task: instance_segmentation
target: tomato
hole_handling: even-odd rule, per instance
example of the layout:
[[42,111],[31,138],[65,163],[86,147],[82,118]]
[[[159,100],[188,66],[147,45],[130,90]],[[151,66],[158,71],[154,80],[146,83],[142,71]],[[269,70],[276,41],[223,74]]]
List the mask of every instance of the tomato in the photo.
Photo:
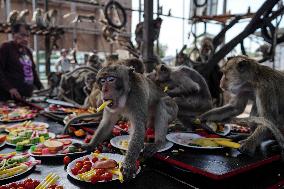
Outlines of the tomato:
[[76,168],[81,169],[83,166],[83,162],[77,162],[75,165]]
[[72,174],[77,175],[79,170],[81,170],[77,167],[73,167],[71,170]]
[[110,149],[111,147],[112,149],[112,147],[111,143],[108,143],[107,147]]
[[96,173],[97,175],[101,175],[105,173],[105,169],[96,169]]
[[91,166],[93,165],[85,165],[81,168],[86,170],[89,171],[91,170]]
[[99,180],[100,182],[100,176],[96,174],[94,174],[91,178],[91,183],[94,184],[98,182]]
[[99,158],[96,157],[92,158],[92,162],[95,163],[95,162],[99,160],[97,159]]
[[64,164],[64,165],[68,165],[71,161],[71,158],[69,156],[65,156],[63,160]]
[[88,171],[85,167],[82,167],[78,172],[78,174],[80,174],[84,173]]
[[105,174],[100,175],[100,179],[105,181],[109,181],[112,180],[113,174],[108,172],[103,173]]
[[86,165],[90,167],[92,166],[92,163],[90,161],[86,161],[82,164],[85,165]]
[[89,157],[87,157],[82,160],[83,161],[90,161]]
[[33,183],[36,188],[40,183],[38,180],[34,180]]
[[25,184],[24,188],[27,189],[33,189],[34,187],[33,182],[29,182],[25,183]]

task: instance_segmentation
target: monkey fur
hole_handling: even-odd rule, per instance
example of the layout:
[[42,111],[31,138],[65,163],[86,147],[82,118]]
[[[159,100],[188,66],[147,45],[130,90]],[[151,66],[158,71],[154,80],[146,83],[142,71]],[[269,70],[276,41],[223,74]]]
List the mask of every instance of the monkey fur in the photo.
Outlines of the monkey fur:
[[212,108],[212,99],[206,82],[202,76],[198,72],[193,69],[184,66],[176,67],[169,67],[163,64],[157,66],[155,80],[157,84],[163,87],[168,86],[167,94],[174,99],[177,104],[179,108],[178,117],[181,122],[182,122],[184,126],[187,126],[191,119]]
[[[153,155],[164,143],[166,139],[168,124],[176,118],[178,110],[177,104],[152,81],[141,74],[134,72],[134,69],[123,65],[111,65],[103,68],[98,72],[96,82],[98,84],[101,94],[102,101],[113,100],[103,111],[103,117],[97,130],[90,143],[83,146],[85,149],[92,150],[111,135],[112,128],[119,118],[119,115],[129,119],[133,130],[132,130],[127,153],[122,166],[122,172],[125,180],[131,179],[136,172],[136,167],[135,163],[138,158],[141,151],[143,148],[143,154],[147,157]],[[153,144],[144,145],[145,130],[149,127],[154,127],[155,133],[155,143]],[[69,133],[69,126],[73,120],[71,120],[65,127],[65,133]],[[96,114],[84,116],[88,118],[97,116]]]
[[[279,71],[274,70],[266,66],[261,65],[256,61],[245,56],[237,56],[228,60],[222,68],[223,75],[220,84],[222,89],[228,91],[237,96],[229,104],[209,111],[200,116],[200,120],[222,120],[229,119],[240,114],[247,104],[248,99],[254,99],[253,114],[258,117],[253,119],[258,121],[259,125],[251,136],[242,143],[241,150],[244,152],[254,153],[255,149],[268,135],[272,133],[279,144],[283,151],[284,142],[282,140],[284,129],[284,101],[282,100],[284,93],[284,73]],[[239,107],[239,110],[234,108]],[[261,120],[264,120],[262,124]]]

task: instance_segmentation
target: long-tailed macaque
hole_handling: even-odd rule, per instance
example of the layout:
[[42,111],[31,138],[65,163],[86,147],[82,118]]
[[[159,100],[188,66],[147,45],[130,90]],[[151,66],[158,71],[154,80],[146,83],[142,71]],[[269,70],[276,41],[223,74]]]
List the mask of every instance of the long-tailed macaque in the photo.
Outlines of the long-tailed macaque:
[[156,83],[164,88],[166,85],[168,89],[166,92],[170,97],[172,97],[177,104],[179,108],[178,116],[179,120],[183,123],[183,125],[188,127],[191,120],[197,116],[212,108],[212,99],[206,82],[202,76],[198,72],[193,69],[184,66],[176,67],[170,67],[163,64],[157,66],[155,79]]
[[279,71],[274,70],[266,66],[261,65],[256,61],[245,56],[237,56],[228,60],[222,69],[223,75],[220,84],[222,89],[230,92],[237,96],[228,104],[222,107],[211,110],[200,116],[201,120],[221,120],[230,119],[242,112],[247,104],[247,99],[255,99],[254,108],[254,114],[257,118],[254,117],[243,119],[234,118],[234,122],[245,121],[251,124],[251,121],[257,127],[250,137],[243,141],[242,140],[241,151],[245,152],[249,154],[253,154],[262,141],[271,137],[271,132],[282,149],[283,153],[284,145],[283,135],[284,129],[284,101],[282,100],[284,93],[284,73]]
[[[176,118],[178,110],[177,104],[152,81],[141,74],[134,72],[134,69],[123,65],[111,65],[101,69],[98,73],[96,82],[99,86],[102,100],[107,101],[111,100],[111,104],[107,105],[103,112],[103,118],[91,141],[83,147],[89,150],[93,150],[98,145],[110,136],[113,126],[118,120],[120,115],[129,119],[133,130],[132,130],[127,153],[122,166],[122,172],[125,180],[131,179],[136,172],[136,162],[142,149],[145,156],[151,156],[164,144],[168,128],[168,124]],[[144,145],[145,130],[150,127],[154,128],[155,132],[155,143]],[[69,126],[72,120],[65,126],[65,132],[69,132]],[[86,115],[83,117],[88,118],[95,117],[96,114],[92,115]]]

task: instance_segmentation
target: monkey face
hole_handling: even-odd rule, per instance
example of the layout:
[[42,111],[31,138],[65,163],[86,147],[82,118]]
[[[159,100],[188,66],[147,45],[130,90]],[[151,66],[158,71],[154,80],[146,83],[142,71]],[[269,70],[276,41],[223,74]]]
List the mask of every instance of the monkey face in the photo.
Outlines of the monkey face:
[[252,67],[254,63],[253,60],[243,56],[237,56],[228,60],[226,64],[223,66],[222,70],[223,74],[222,78],[220,82],[220,88],[231,92],[235,94],[239,93],[241,91],[246,91],[251,90],[252,86],[252,81],[254,73],[252,71]]
[[158,65],[156,69],[156,79],[155,77],[156,82],[162,83],[167,82],[170,78],[170,70],[166,65],[160,64],[162,65]]
[[87,88],[90,90],[92,89],[93,85],[96,81],[96,74],[94,73],[91,73],[87,74],[84,81]]
[[108,109],[112,110],[113,111],[117,109],[124,108],[130,88],[129,74],[133,73],[133,69],[127,67],[123,65],[111,65],[106,67],[105,67],[100,70],[97,75],[97,83],[100,89],[101,93],[101,97],[103,101],[107,101],[110,100],[113,102],[108,105]]

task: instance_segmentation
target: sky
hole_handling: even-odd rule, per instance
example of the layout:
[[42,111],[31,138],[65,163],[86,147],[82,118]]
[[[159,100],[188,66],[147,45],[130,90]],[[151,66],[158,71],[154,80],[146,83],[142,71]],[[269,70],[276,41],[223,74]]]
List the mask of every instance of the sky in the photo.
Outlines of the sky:
[[[160,33],[160,43],[165,44],[169,47],[166,53],[167,56],[175,56],[177,50],[181,49],[184,43],[188,45],[189,47],[192,42],[192,37],[188,40],[188,33],[189,35],[191,25],[185,19],[184,24],[184,42],[183,41],[183,21],[180,19],[178,19],[162,16],[163,21],[162,26]],[[160,0],[160,6],[163,6],[163,14],[167,14],[170,8],[171,10],[171,14],[174,16],[183,17],[183,8],[184,6],[184,15],[187,19],[189,16],[190,2],[191,0]],[[264,0],[227,0],[227,11],[229,11],[233,14],[243,13],[247,12],[248,7],[250,7],[251,12],[257,11],[259,7],[263,4]],[[230,40],[242,31],[249,21],[247,20],[241,23],[237,24],[226,33],[226,41]],[[207,32],[213,35],[215,35],[220,31],[221,27],[219,24],[207,24]],[[257,40],[253,38],[255,40],[247,39],[245,41],[245,47],[250,50],[254,50],[258,47]],[[138,12],[134,11],[132,15],[132,31],[134,34],[136,24],[138,23]],[[218,9],[218,14],[223,12],[223,0],[219,0]],[[139,0],[133,0],[132,5],[133,9],[138,9],[139,4]],[[197,26],[197,31],[202,33],[203,29],[202,23]],[[154,12],[157,12],[157,0],[154,0]],[[235,48],[238,49],[234,53],[238,53],[240,48]],[[186,4],[183,5],[183,1]],[[154,19],[157,17],[154,15]]]

